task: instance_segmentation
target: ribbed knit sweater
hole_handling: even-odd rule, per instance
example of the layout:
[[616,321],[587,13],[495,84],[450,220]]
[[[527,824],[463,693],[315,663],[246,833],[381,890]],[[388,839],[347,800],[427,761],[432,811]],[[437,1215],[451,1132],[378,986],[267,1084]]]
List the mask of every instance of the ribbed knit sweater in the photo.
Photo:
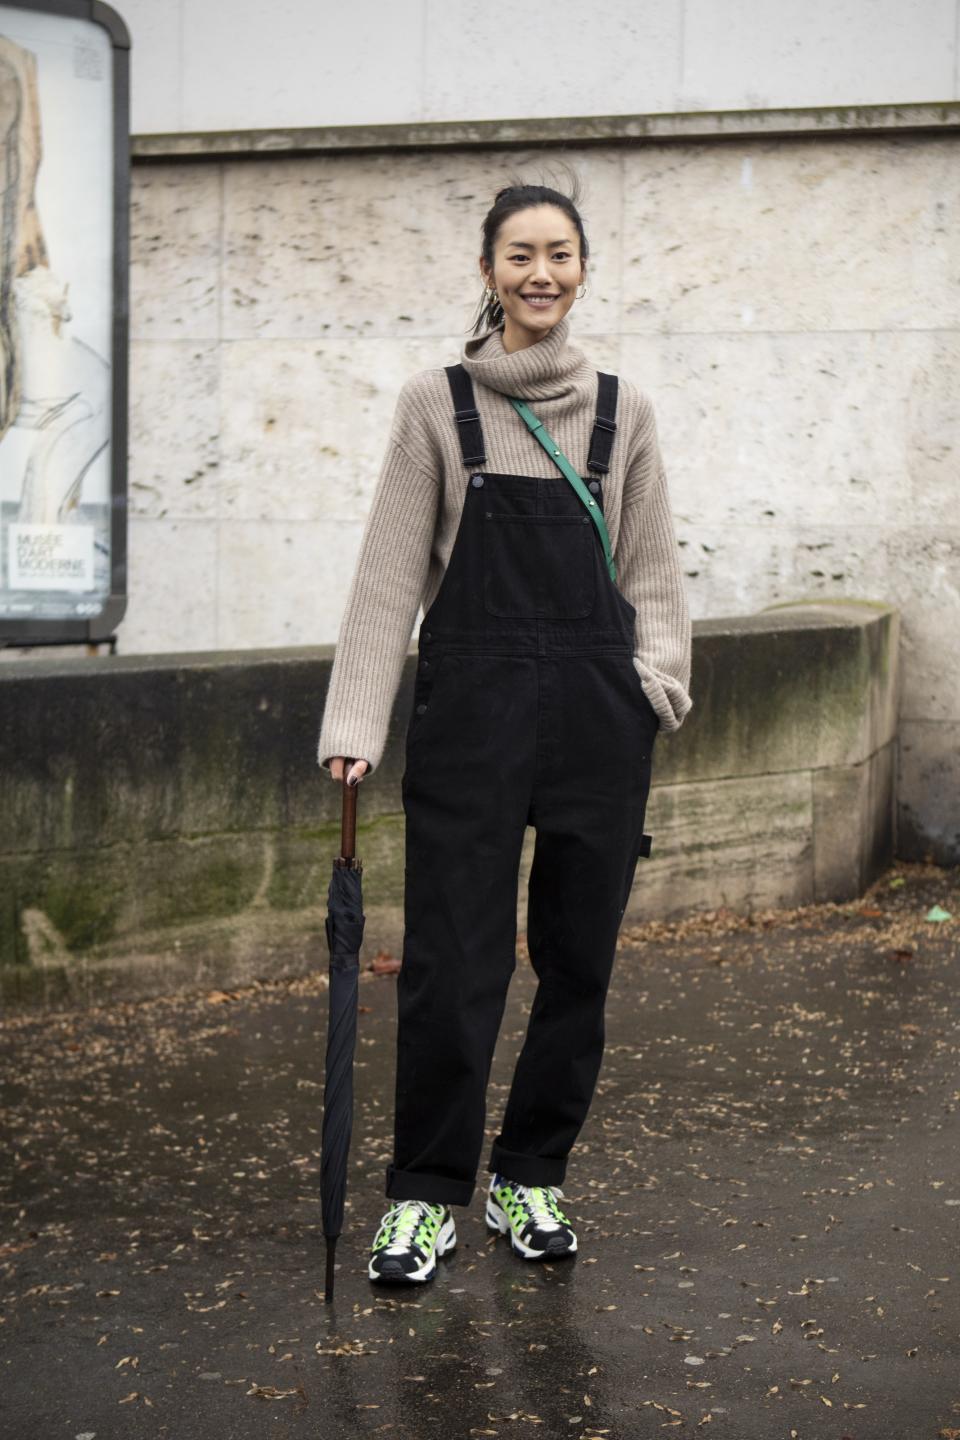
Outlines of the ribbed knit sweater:
[[[460,521],[469,473],[462,460],[448,381],[442,365],[413,374],[401,388],[341,624],[318,744],[318,763],[324,767],[336,755],[367,759],[371,770],[380,762],[403,665],[421,604],[425,613],[439,590]],[[620,376],[616,431],[608,474],[602,478],[604,515],[617,569],[617,585],[637,611],[634,663],[665,732],[677,731],[690,707],[691,626],[653,407],[646,393]],[[509,403],[509,395],[527,400],[578,473],[584,476],[597,399],[597,371],[571,341],[565,316],[536,343],[510,354],[504,350],[502,328],[465,342],[460,359],[472,378],[486,446],[486,468],[493,472],[559,477],[559,472]]]

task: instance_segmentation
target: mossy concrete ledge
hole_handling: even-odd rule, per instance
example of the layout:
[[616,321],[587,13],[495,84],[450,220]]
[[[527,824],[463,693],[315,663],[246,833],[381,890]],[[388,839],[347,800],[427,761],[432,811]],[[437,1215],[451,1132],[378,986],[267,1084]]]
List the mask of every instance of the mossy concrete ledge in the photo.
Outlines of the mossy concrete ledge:
[[[71,1004],[291,975],[327,966],[323,923],[331,859],[338,851],[340,791],[316,765],[315,744],[333,653],[332,646],[274,650],[26,660],[0,667],[0,977],[5,1003]],[[898,615],[883,603],[782,606],[740,619],[698,622],[694,628],[693,709],[678,734],[658,736],[647,828],[654,838],[652,856],[639,862],[627,918],[664,917],[721,905],[742,909],[857,896],[894,853]],[[359,789],[359,852],[365,862],[366,954],[401,948],[404,857],[400,784],[416,657],[406,660],[383,763]],[[528,832],[521,862],[520,924],[534,836]]]

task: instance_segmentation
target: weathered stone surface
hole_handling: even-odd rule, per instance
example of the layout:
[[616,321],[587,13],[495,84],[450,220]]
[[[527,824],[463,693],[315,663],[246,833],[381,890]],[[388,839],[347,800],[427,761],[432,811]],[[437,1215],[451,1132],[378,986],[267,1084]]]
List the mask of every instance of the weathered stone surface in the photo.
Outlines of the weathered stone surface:
[[129,490],[128,508],[131,516],[169,519],[218,518],[221,462],[220,405],[220,349],[214,342],[142,340],[131,345],[131,388]]
[[[465,336],[484,290],[479,269],[479,223],[486,207],[477,198],[495,194],[513,168],[544,164],[543,158],[514,151],[507,164],[495,151],[470,156],[470,183],[465,185],[461,152],[396,156],[388,153],[359,155],[345,163],[341,157],[319,156],[274,159],[266,165],[224,164],[223,334],[230,339],[349,339]],[[606,222],[597,231],[591,262],[591,296],[582,313],[586,330],[618,330],[621,261],[619,227]],[[621,190],[620,157],[606,146],[592,155],[586,182],[585,214],[619,216]]]
[[862,893],[893,858],[895,837],[891,819],[895,805],[895,778],[896,744],[894,739],[857,765],[817,770],[811,776],[814,813],[814,873],[813,900],[848,900]]
[[960,723],[914,720],[902,721],[900,744],[900,764],[902,780],[898,810],[898,852],[906,858],[919,860],[929,858],[939,864],[954,864],[960,849]]
[[[328,520],[361,525],[367,515],[386,446],[397,393],[409,375],[428,366],[456,362],[462,337],[452,336],[427,340],[373,336],[360,339],[311,339],[241,340],[223,348],[222,517],[226,523],[262,520],[289,522]],[[320,573],[318,598],[323,609],[335,609],[337,592],[326,573]],[[257,568],[268,578],[275,571],[265,558]]]
[[[0,979],[10,999],[77,999],[299,971],[324,962],[322,921],[331,861],[339,846],[340,790],[315,764],[315,742],[332,655],[328,647],[31,661],[0,668]],[[639,861],[628,916],[672,916],[705,906],[747,909],[857,894],[891,853],[897,673],[896,614],[885,607],[786,607],[736,621],[700,622],[693,641],[698,704],[676,736],[659,736],[646,830],[655,837],[652,858]],[[415,657],[404,668],[383,762],[358,795],[358,854],[364,859],[368,953],[402,946],[404,863],[401,781]],[[534,833],[527,831],[519,866],[519,915],[523,921]]]
[[[960,627],[960,529],[954,520],[960,357],[957,245],[960,186],[950,133],[836,134],[858,123],[855,109],[783,113],[780,135],[762,110],[714,115],[710,134],[740,134],[719,145],[685,129],[695,112],[659,132],[654,115],[598,125],[567,153],[584,182],[583,208],[592,250],[588,294],[572,311],[573,334],[594,362],[642,385],[656,408],[692,612],[697,619],[749,613],[786,600],[894,599],[902,615],[903,719],[960,721],[960,652],[942,639]],[[479,297],[479,221],[492,193],[514,173],[549,171],[549,156],[535,146],[500,151],[479,119],[443,143],[425,126],[422,149],[388,149],[385,132],[360,127],[354,154],[323,148],[246,160],[146,164],[134,168],[131,602],[118,639],[123,652],[334,643],[398,388],[412,370],[454,359]],[[900,767],[900,803],[919,839],[928,796],[915,766]],[[212,531],[140,527],[145,518],[210,523]],[[671,143],[588,143],[659,134]],[[923,123],[956,123],[947,105]],[[903,125],[909,117],[892,107],[884,123]],[[563,122],[542,121],[542,133],[561,134]],[[820,133],[788,138],[804,122]],[[931,811],[931,844],[943,828]],[[881,121],[864,111],[861,129]],[[744,136],[748,121],[767,133]]]
[[315,760],[315,739],[329,665],[329,650],[297,649],[26,662],[0,671],[2,766],[0,770],[0,855],[119,846],[168,838],[189,839],[217,834],[315,826],[334,816],[337,793],[328,780],[324,785]]
[[139,654],[178,652],[191,647],[199,652],[215,646],[218,629],[218,524],[215,518],[171,519],[134,514],[130,517],[128,529],[128,573],[136,578],[130,585],[127,609],[122,623],[123,645],[134,661]]
[[218,636],[223,646],[233,650],[274,646],[278,634],[290,645],[336,641],[336,632],[329,610],[323,610],[322,595],[348,590],[362,536],[363,523],[330,520],[265,522],[249,520],[221,527],[221,542],[217,558]]
[[798,605],[778,607],[738,620],[697,621],[692,686],[696,699],[696,719],[660,745],[656,763],[661,781],[725,778],[744,773],[768,773],[860,763],[895,735],[898,667],[897,615],[887,607],[838,603],[832,606]]
[[139,170],[131,192],[131,306],[130,331],[132,339],[174,340],[178,339],[209,340],[219,338],[220,289],[221,209],[219,174],[208,170],[160,164]]
[[819,529],[851,539],[858,533],[872,544],[903,526],[932,526],[950,522],[955,481],[956,414],[960,408],[960,335],[955,331],[793,331],[785,331],[622,334],[622,370],[655,396],[662,447],[667,458],[675,509],[702,524],[727,526],[754,561],[746,576],[762,596],[770,572],[762,563],[769,545]]
[[[264,152],[285,143],[294,127],[307,131],[303,144],[330,145],[321,127],[337,126],[340,145],[487,144],[501,137],[570,144],[617,135],[742,133],[749,119],[767,133],[846,129],[871,123],[868,107],[880,109],[883,124],[920,123],[902,114],[912,101],[935,116],[955,92],[955,0],[926,0],[918,7],[887,0],[843,0],[830,6],[711,4],[706,0],[637,10],[618,5],[598,8],[587,26],[579,0],[562,0],[550,8],[550,64],[531,64],[528,44],[498,44],[492,13],[464,0],[434,6],[415,0],[377,7],[320,7],[298,0],[270,11],[234,0],[204,0],[204,4],[158,6],[155,0],[125,0],[124,17],[133,35],[133,128],[142,151],[164,154],[179,140],[193,143],[187,154],[225,146],[241,128],[257,129]],[[493,83],[481,83],[487,56]]]
[[651,858],[639,860],[627,912],[628,918],[675,917],[692,910],[725,906],[742,912],[774,905],[797,905],[813,897],[813,813],[810,772],[801,771],[776,775],[755,775],[709,782],[654,785],[645,828],[654,837]]
[[[149,841],[0,859],[0,890],[18,913],[3,916],[5,942],[13,935],[12,951],[0,955],[0,986],[9,999],[35,996],[101,1000],[114,993],[134,994],[313,970],[326,966],[328,954],[324,923],[331,862],[339,849],[339,824],[307,830],[271,830]],[[382,816],[362,827],[363,856],[371,875],[364,891],[372,954],[385,943],[385,932],[397,943],[403,894],[402,816]]]
[[647,145],[624,152],[624,331],[827,331],[955,328],[960,322],[960,294],[952,278],[954,260],[943,237],[956,203],[955,148],[949,139],[918,143],[898,137],[865,137],[854,147],[835,141],[739,140],[723,145]]

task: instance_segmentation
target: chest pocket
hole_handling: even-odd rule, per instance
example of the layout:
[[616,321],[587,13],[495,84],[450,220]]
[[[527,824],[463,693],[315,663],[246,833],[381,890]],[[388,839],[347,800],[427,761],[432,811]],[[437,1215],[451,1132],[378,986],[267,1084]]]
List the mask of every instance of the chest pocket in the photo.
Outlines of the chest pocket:
[[484,603],[487,612],[497,617],[525,619],[582,619],[591,613],[595,600],[596,576],[593,527],[587,514],[531,515],[485,511],[483,525]]

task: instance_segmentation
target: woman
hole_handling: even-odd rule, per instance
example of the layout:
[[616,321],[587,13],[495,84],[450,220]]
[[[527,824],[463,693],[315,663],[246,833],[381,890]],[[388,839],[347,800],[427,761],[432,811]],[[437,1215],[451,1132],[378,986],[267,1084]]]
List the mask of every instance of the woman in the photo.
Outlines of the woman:
[[[392,1201],[373,1238],[370,1279],[428,1281],[456,1238],[451,1206],[470,1203],[483,1140],[486,1083],[515,958],[518,867],[526,825],[537,830],[529,887],[527,943],[539,983],[502,1124],[490,1154],[486,1219],[526,1259],[558,1258],[576,1251],[576,1235],[558,1204],[569,1152],[586,1118],[603,1054],[605,1001],[620,924],[640,853],[655,734],[678,729],[689,708],[690,622],[651,402],[636,386],[598,373],[570,340],[568,314],[585,282],[588,244],[574,199],[543,185],[513,185],[500,191],[484,222],[480,268],[487,292],[460,366],[424,370],[403,384],[342,624],[319,740],[318,760],[340,781],[345,757],[357,757],[346,783],[356,783],[378,764],[418,605],[425,607],[402,787],[406,824],[405,938],[399,978],[394,1158],[387,1168],[386,1194]],[[525,424],[509,397],[526,401],[586,484],[609,529],[618,578],[614,584],[590,510]]]

